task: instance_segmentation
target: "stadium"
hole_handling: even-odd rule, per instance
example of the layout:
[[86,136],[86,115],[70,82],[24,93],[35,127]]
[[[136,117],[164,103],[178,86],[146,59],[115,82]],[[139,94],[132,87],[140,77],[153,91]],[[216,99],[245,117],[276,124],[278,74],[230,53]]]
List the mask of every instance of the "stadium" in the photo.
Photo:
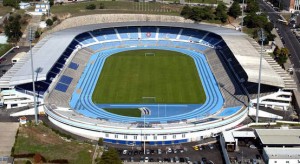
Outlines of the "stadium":
[[[191,23],[171,16],[160,17],[152,16],[137,18],[133,15],[129,15],[125,20],[115,19],[122,16],[115,15],[113,19],[107,15],[102,17],[101,21],[71,25],[50,33],[35,45],[33,50],[36,90],[39,102],[51,122],[61,128],[78,135],[92,139],[104,138],[104,142],[120,144],[140,145],[144,143],[151,145],[168,145],[201,140],[208,137],[213,137],[223,131],[232,129],[240,124],[247,116],[251,100],[256,97],[258,77],[259,59],[258,45],[246,35],[238,31],[217,26]],[[0,80],[1,88],[11,88],[2,92],[2,95],[21,95],[29,98],[32,93],[31,72],[29,68],[30,64],[30,55],[14,65]],[[263,96],[276,92],[279,89],[287,91],[293,89],[295,84],[271,64],[267,59],[263,58],[261,79]],[[148,109],[139,117],[125,116],[112,113],[104,109],[139,109]],[[28,103],[19,99],[18,103],[9,101],[3,102],[10,107]]]

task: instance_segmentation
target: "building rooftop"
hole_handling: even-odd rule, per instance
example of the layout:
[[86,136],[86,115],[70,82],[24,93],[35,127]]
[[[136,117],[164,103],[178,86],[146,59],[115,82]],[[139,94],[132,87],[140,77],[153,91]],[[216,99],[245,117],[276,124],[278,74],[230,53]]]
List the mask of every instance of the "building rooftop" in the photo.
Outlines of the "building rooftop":
[[262,144],[267,145],[291,145],[296,146],[300,145],[300,129],[256,129],[256,133],[257,135],[260,139],[262,143]]
[[294,148],[278,147],[266,147],[264,148],[263,149],[266,154],[267,154],[269,159],[300,159],[300,148]]

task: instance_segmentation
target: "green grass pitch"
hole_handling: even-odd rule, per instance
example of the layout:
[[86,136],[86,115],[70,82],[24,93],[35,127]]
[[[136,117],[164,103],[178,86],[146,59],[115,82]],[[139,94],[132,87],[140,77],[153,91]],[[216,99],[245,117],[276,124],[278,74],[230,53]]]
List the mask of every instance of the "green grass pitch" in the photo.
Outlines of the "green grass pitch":
[[[121,52],[110,56],[106,60],[93,94],[93,102],[97,104],[114,103],[125,103],[129,104],[136,103],[143,103],[143,97],[155,97],[156,101],[155,103],[164,103],[169,104],[173,103],[178,104],[200,104],[204,103],[206,98],[193,58],[179,52],[160,50],[146,49],[144,50],[137,50]],[[155,53],[155,56],[145,56],[145,53]]]

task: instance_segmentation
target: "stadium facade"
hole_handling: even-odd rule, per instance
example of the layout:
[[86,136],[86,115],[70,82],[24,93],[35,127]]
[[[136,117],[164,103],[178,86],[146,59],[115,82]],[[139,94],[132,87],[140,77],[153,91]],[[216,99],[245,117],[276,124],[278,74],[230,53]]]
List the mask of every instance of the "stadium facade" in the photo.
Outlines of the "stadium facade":
[[[253,45],[252,40],[238,31],[210,25],[183,23],[146,21],[144,22],[132,22],[104,23],[70,28],[55,32],[42,39],[33,49],[34,60],[37,80],[39,100],[44,107],[45,112],[51,122],[68,131],[78,135],[93,139],[103,138],[105,142],[120,144],[140,145],[144,142],[151,145],[172,144],[194,141],[213,136],[221,132],[234,128],[246,118],[251,97],[246,85],[248,83],[257,83],[258,79],[257,73],[259,68],[259,54]],[[103,66],[106,57],[119,51],[142,48],[151,48],[175,50],[191,56],[197,61],[205,63],[199,63],[198,71],[202,81],[208,78],[206,89],[207,101],[199,108],[176,116],[152,118],[134,118],[119,116],[105,112],[91,102],[91,96],[88,90],[93,88],[93,81],[98,78],[101,71],[96,72]],[[31,78],[30,70],[23,68],[29,68],[30,61],[28,56],[14,65],[0,80],[0,87],[13,89],[1,94],[32,94],[30,86]],[[289,89],[294,86],[288,83],[269,63],[266,59],[263,59],[262,84],[279,89]],[[203,54],[205,55],[203,60],[197,58]],[[207,67],[199,69],[206,63]],[[7,105],[12,103],[8,101]]]

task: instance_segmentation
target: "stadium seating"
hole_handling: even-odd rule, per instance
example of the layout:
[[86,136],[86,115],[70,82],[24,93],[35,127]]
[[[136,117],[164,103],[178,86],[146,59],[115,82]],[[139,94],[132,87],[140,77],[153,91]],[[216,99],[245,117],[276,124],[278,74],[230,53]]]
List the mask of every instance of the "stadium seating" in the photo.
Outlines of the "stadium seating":
[[81,34],[76,37],[75,39],[83,44],[89,44],[95,42],[95,41],[92,36],[88,33],[87,32],[82,34]]
[[69,64],[69,68],[76,70],[77,70],[77,69],[79,65],[76,63],[72,62]]
[[155,27],[141,27],[141,39],[155,39],[156,35],[157,28]]
[[[47,77],[47,82],[51,82],[58,72],[59,73],[62,65],[71,54],[77,45],[85,45],[89,44],[90,49],[97,52],[92,55],[87,63],[83,73],[79,79],[70,99],[69,105],[78,112],[88,117],[105,119],[110,121],[127,122],[136,122],[143,121],[142,118],[134,118],[121,116],[106,112],[97,105],[92,102],[92,94],[95,86],[104,64],[106,58],[113,54],[123,51],[148,48],[146,49],[161,49],[175,51],[183,53],[192,57],[194,60],[206,94],[207,99],[205,103],[190,112],[164,117],[148,117],[146,122],[152,122],[163,123],[175,121],[185,121],[196,117],[200,119],[216,113],[221,109],[224,104],[224,100],[221,93],[217,82],[214,76],[210,70],[210,66],[207,64],[205,56],[199,53],[205,51],[214,45],[221,46],[226,46],[219,36],[203,31],[170,27],[117,27],[91,31],[77,36],[75,41],[73,41],[63,54],[59,60],[60,66],[53,67],[53,69],[49,75],[49,80]],[[60,92],[67,92],[69,86],[72,81],[73,76],[69,76],[65,74],[60,79],[54,89]],[[70,63],[68,68],[76,70],[76,61]],[[98,43],[93,39],[97,39]],[[80,93],[76,91],[80,89]]]

